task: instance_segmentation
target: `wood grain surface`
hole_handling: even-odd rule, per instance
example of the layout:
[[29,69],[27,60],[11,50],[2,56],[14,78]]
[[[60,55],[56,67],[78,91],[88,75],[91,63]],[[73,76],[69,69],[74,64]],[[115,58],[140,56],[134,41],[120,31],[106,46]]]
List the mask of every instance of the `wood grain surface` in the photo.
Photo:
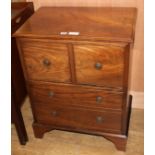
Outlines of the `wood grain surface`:
[[52,105],[57,105],[73,107],[73,106],[80,107],[85,107],[85,108],[102,110],[106,109],[113,110],[122,110],[123,100],[123,95],[125,95],[121,92],[117,92],[113,90],[108,90],[101,88],[93,87],[89,86],[85,86],[66,84],[52,84],[49,82],[31,82],[30,85],[30,90],[33,102],[41,102],[45,104],[45,106]]
[[104,131],[116,133],[120,133],[121,131],[121,113],[117,112],[113,112],[100,111],[96,111],[80,108],[72,108],[68,107],[62,108],[64,107],[56,105],[58,106],[52,105],[46,106],[44,105],[46,104],[37,102],[38,103],[34,103],[35,108],[35,112],[38,124],[39,123],[41,123],[49,125],[54,125],[67,128],[67,127],[71,129],[74,128],[81,130],[84,129],[89,130],[100,131]]
[[[134,31],[136,12],[136,8],[114,8],[102,7],[98,8],[92,7],[91,8],[85,7],[78,7],[74,8],[68,7],[44,7],[41,8],[15,33],[16,38],[22,36],[40,37],[53,38],[57,37],[65,39],[66,38],[71,39],[88,39],[86,40],[94,39],[110,41],[118,41],[133,42],[134,36]],[[78,32],[80,35],[61,35],[61,32]]]
[[36,80],[54,81],[59,82],[69,82],[70,80],[70,74],[68,56],[67,46],[63,44],[52,44],[48,39],[47,42],[33,41],[29,41],[22,40],[21,43],[22,41],[21,47],[22,45],[22,52],[24,56],[25,65],[27,70],[27,72],[29,79]]
[[[108,46],[101,46],[83,45],[76,45],[74,46],[75,56],[76,74],[77,78],[77,83],[84,84],[96,85],[108,87],[123,87],[123,80],[125,72],[124,61],[128,61],[126,60],[125,59],[125,55],[127,51],[126,52],[124,48],[110,45]],[[98,62],[101,66],[102,67],[98,69],[96,65]]]

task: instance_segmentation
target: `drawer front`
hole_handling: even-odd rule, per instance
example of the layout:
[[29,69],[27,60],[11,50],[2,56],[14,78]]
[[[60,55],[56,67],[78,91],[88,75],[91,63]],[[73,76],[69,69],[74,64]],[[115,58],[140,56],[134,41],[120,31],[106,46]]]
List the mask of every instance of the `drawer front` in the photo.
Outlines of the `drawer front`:
[[28,78],[32,80],[41,80],[59,82],[69,82],[70,80],[70,73],[68,55],[67,46],[62,44],[54,44],[50,42],[46,41],[47,42],[39,41],[25,41],[25,39],[22,43],[22,50],[26,67]]
[[55,106],[46,106],[45,104],[41,103],[37,102],[39,103],[34,103],[35,110],[37,122],[40,123],[45,124],[58,126],[63,127],[80,129],[93,130],[98,131],[113,132],[120,133],[121,131],[121,113],[103,112],[99,111],[95,111],[86,109],[78,108],[72,108]]
[[75,64],[76,72],[77,82],[81,84],[88,84],[100,86],[113,87],[121,87],[123,86],[124,70],[124,64],[125,52],[123,47],[106,45],[104,46],[98,45],[100,46],[92,45],[76,45],[74,46],[75,56]]
[[31,92],[31,95],[35,103],[36,102],[42,102],[48,105],[48,104],[55,105],[60,105],[77,106],[100,109],[104,109],[122,110],[123,100],[123,93],[114,92],[97,88],[96,87],[84,86],[80,86],[68,84],[52,84],[48,82],[40,82],[37,84],[31,84],[30,88]]

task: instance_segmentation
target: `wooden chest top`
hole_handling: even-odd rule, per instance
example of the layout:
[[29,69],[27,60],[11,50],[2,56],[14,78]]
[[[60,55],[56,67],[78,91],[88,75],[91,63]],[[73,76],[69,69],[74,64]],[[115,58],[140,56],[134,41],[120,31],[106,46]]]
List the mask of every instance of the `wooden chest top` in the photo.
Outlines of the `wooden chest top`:
[[24,37],[41,38],[62,39],[89,40],[112,41],[129,42],[133,42],[134,36],[134,30],[136,18],[136,8],[126,8],[98,7],[60,7],[42,7],[15,33],[15,37]]

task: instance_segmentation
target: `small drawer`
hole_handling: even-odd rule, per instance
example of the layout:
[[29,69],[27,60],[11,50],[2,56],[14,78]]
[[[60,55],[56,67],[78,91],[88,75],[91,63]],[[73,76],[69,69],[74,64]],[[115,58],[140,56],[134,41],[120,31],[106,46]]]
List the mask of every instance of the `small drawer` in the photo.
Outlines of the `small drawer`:
[[109,132],[117,133],[121,133],[121,113],[117,112],[113,112],[97,111],[90,110],[82,108],[73,108],[67,107],[55,106],[51,105],[47,106],[43,103],[41,103],[37,102],[39,103],[34,103],[36,118],[38,120],[35,120],[39,123],[61,127],[73,128],[79,130],[81,129],[98,131]]
[[55,82],[70,82],[70,73],[68,55],[67,46],[62,44],[54,44],[47,40],[41,40],[43,41],[37,40],[25,40],[20,42],[22,42],[22,44],[21,45],[24,59],[28,76],[29,79],[34,80],[54,81]]
[[34,83],[34,82],[30,84],[30,88],[32,99],[35,102],[42,102],[46,104],[44,105],[52,104],[50,105],[55,105],[74,106],[78,106],[96,109],[107,109],[118,110],[122,110],[123,102],[123,93],[119,92],[111,91],[95,87],[87,86],[82,86],[67,84],[56,84],[48,82],[40,82]]
[[123,87],[124,78],[124,74],[125,70],[124,69],[125,55],[126,53],[124,47],[120,46],[108,45],[76,45],[74,46],[75,58],[75,65],[76,73],[77,83],[82,84],[86,84],[99,86],[114,87]]

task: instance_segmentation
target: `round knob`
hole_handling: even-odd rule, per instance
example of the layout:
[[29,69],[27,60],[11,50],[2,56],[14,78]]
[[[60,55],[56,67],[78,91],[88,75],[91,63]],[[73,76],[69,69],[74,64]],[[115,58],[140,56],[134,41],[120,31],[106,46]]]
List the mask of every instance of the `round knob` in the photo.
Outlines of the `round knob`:
[[95,68],[98,70],[102,69],[102,64],[99,62],[98,62],[95,64]]
[[15,24],[19,24],[21,20],[21,17],[18,17],[15,22],[17,23]]
[[58,115],[58,112],[57,111],[52,111],[51,113],[53,117],[54,115],[54,117]]
[[51,64],[49,60],[48,59],[44,59],[43,62],[43,63],[45,66],[49,66]]
[[54,96],[54,92],[50,91],[49,93],[48,91],[48,96],[51,97],[53,97]]
[[101,96],[97,96],[96,98],[96,102],[99,103],[100,103],[104,100],[103,99]]
[[98,123],[102,123],[103,121],[103,117],[99,116],[96,117],[96,122]]

